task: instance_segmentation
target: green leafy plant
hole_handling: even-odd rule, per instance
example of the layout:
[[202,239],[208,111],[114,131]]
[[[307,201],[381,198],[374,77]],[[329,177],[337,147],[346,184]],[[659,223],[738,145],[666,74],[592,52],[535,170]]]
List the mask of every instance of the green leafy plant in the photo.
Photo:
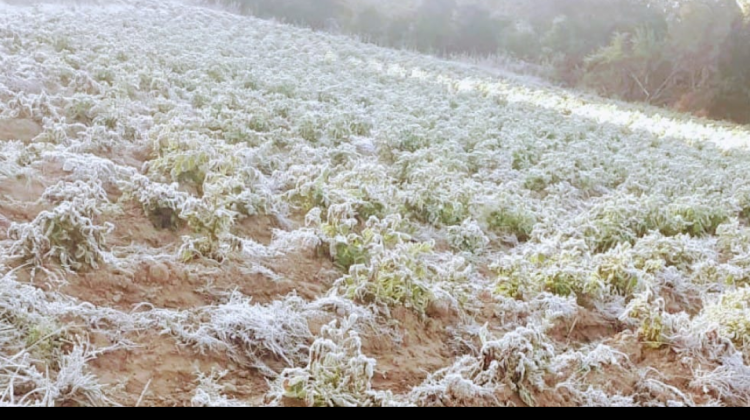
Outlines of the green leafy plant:
[[330,138],[337,142],[348,140],[352,136],[366,136],[370,134],[371,124],[358,117],[351,115],[342,115],[334,119],[327,124],[327,132]]
[[726,338],[731,340],[743,350],[747,349],[750,344],[750,288],[746,287],[736,289],[727,291],[704,308],[703,315],[709,320],[718,324],[720,333]]
[[429,195],[423,197],[411,198],[413,202],[407,203],[407,210],[412,213],[417,220],[437,226],[454,226],[459,224],[466,220],[469,214],[469,208],[467,203],[463,197],[443,197],[432,190]]
[[403,306],[423,315],[434,296],[430,287],[430,282],[435,274],[429,263],[423,259],[424,255],[429,254],[432,250],[432,245],[427,243],[419,244],[398,244],[391,250],[382,252],[371,257],[369,263],[352,266],[348,275],[337,281],[337,288],[342,291],[345,296],[368,303],[374,303],[388,307]]
[[9,230],[9,237],[15,241],[10,248],[10,254],[25,260],[30,260],[40,267],[47,258],[52,257],[66,269],[76,271],[88,268],[98,268],[98,264],[103,260],[105,255],[106,235],[114,231],[114,225],[107,223],[100,225],[95,222],[96,218],[102,214],[102,206],[108,202],[100,184],[94,187],[81,182],[73,184],[61,183],[45,192],[45,196],[48,201],[59,204],[51,210],[41,212],[32,222],[12,225]]
[[650,216],[650,221],[660,232],[666,236],[675,236],[681,234],[688,234],[695,237],[701,237],[707,235],[714,235],[718,227],[729,219],[730,214],[723,206],[718,203],[699,203],[679,202],[668,206],[662,213],[655,209]]
[[641,236],[645,235],[648,230],[647,219],[647,213],[644,207],[644,203],[639,202],[634,196],[619,197],[612,201],[603,202],[592,209],[586,216],[586,224],[582,230],[587,242],[594,252],[605,252],[621,244],[627,243],[632,245]]
[[178,229],[183,223],[180,214],[189,196],[185,193],[178,191],[178,184],[161,184],[151,182],[147,177],[140,175],[136,175],[133,179],[126,182],[121,182],[120,187],[125,193],[123,197],[124,200],[135,200],[139,202],[148,218],[156,228],[165,229]]
[[594,264],[596,268],[593,271],[589,289],[594,285],[600,285],[607,289],[607,292],[628,297],[632,295],[642,281],[642,274],[636,266],[631,252],[632,248],[629,244],[622,244],[607,253],[597,255],[594,259]]
[[652,232],[660,232],[663,236],[671,237],[685,234],[695,237],[701,237],[715,234],[718,227],[729,219],[730,213],[719,203],[692,202],[688,197],[678,202],[671,203],[666,205],[658,200],[649,200],[641,201],[633,197],[621,197],[594,208],[587,217],[590,222],[583,230],[588,242],[596,252],[605,252],[618,245],[627,243],[633,245],[640,239]]
[[498,276],[495,292],[501,295],[513,298],[527,297],[545,291],[561,296],[567,296],[584,293],[588,290],[590,273],[580,262],[582,257],[580,253],[572,251],[564,251],[551,256],[540,254],[525,256],[516,256],[496,263],[493,267]]
[[447,233],[449,242],[452,248],[459,251],[474,253],[480,253],[489,245],[490,241],[483,231],[481,227],[476,221],[470,220],[466,220],[461,225],[449,227]]
[[636,322],[638,325],[637,333],[639,338],[647,347],[657,349],[665,345],[668,341],[668,336],[671,332],[668,324],[666,318],[665,302],[662,298],[654,296],[651,291],[646,291],[636,296],[628,305],[625,311],[621,317],[622,321]]
[[503,235],[510,235],[514,236],[521,242],[525,242],[530,238],[537,220],[532,212],[512,207],[507,207],[491,212],[488,219],[488,224],[491,229]]
[[232,241],[229,232],[235,221],[236,213],[227,209],[214,197],[205,197],[200,200],[193,198],[188,199],[184,205],[180,217],[184,219],[197,236],[183,238],[184,243],[178,253],[183,261],[191,261],[199,257],[205,257],[219,261],[223,261],[230,250],[238,248],[239,244]]
[[75,121],[84,124],[91,124],[96,116],[94,112],[95,103],[87,97],[78,97],[73,99],[66,109],[66,117],[73,121]]
[[54,324],[39,323],[28,326],[25,332],[25,343],[27,348],[31,349],[32,355],[38,359],[46,362],[53,361],[54,359],[62,349],[64,336],[62,336],[60,327]]
[[154,142],[154,147],[158,154],[158,158],[149,163],[149,172],[167,175],[172,182],[186,183],[194,187],[202,194],[205,180],[209,174],[216,176],[221,175],[225,176],[234,174],[239,165],[239,159],[233,146],[197,136],[184,137],[175,137],[167,130]]
[[366,226],[360,233],[355,228],[358,223],[356,219],[340,220],[334,216],[334,212],[329,212],[328,222],[319,222],[322,242],[327,246],[324,250],[339,268],[348,273],[352,266],[365,264],[369,263],[371,255],[385,248],[390,248],[409,239],[408,235],[398,231],[402,221],[397,217],[390,217],[382,220],[375,218],[368,219]]

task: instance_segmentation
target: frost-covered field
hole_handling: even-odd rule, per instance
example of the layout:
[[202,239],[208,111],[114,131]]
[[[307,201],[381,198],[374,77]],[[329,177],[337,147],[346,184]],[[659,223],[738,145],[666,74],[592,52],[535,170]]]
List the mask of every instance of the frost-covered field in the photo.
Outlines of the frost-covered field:
[[750,405],[750,158],[747,129],[572,94],[462,64],[372,47],[343,38],[257,20],[174,0],[0,2],[0,406],[11,405],[407,405],[430,406],[493,405]]

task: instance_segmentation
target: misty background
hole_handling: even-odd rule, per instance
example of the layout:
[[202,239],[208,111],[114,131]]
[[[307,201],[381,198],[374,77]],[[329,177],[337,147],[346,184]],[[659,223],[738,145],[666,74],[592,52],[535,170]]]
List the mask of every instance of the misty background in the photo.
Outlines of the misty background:
[[527,64],[528,71],[566,86],[588,89],[609,97],[653,104],[708,117],[750,123],[750,0],[377,0],[213,0],[236,7],[240,12],[318,29],[355,35],[366,41],[389,47],[410,49],[443,56],[465,55],[507,57]]

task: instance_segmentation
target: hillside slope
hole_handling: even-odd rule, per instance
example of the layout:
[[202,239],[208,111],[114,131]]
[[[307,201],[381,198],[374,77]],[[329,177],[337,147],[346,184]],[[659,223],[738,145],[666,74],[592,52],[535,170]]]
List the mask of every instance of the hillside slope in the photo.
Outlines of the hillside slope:
[[176,0],[36,2],[0,5],[0,405],[438,405],[745,405],[750,403],[750,179],[747,129],[557,90],[484,69],[370,46],[344,38],[248,18]]

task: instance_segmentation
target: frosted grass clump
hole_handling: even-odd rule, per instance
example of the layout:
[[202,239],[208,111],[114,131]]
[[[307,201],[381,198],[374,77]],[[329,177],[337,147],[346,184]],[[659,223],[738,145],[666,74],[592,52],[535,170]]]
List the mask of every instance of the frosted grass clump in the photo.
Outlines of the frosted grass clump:
[[492,406],[498,404],[502,390],[506,387],[517,394],[526,405],[536,406],[534,394],[545,390],[544,374],[550,370],[550,364],[555,356],[555,349],[542,330],[535,326],[517,328],[498,339],[492,336],[486,327],[480,331],[481,349],[477,355],[461,357],[451,366],[430,375],[424,383],[413,389],[409,396],[411,400],[422,406],[452,406],[481,405]]
[[449,244],[456,250],[472,253],[482,253],[490,243],[490,240],[476,221],[470,220],[466,220],[461,225],[450,227],[447,232]]
[[44,199],[57,204],[52,210],[41,212],[32,222],[12,225],[9,230],[9,237],[15,241],[11,246],[10,254],[25,261],[31,261],[34,265],[42,267],[46,259],[51,257],[66,269],[76,271],[88,268],[99,268],[99,263],[109,258],[106,249],[106,236],[115,229],[111,223],[97,224],[94,220],[102,215],[102,206],[109,204],[105,193],[98,184],[93,187],[80,181],[73,184],[59,183],[45,192]]
[[190,137],[183,137],[173,132],[174,128],[169,127],[159,134],[155,143],[155,148],[160,155],[157,159],[149,163],[149,173],[166,175],[171,181],[184,183],[196,188],[199,192],[203,191],[205,179],[210,175],[230,175],[237,169],[238,159],[235,148],[223,143],[217,142],[192,132]]
[[729,404],[736,406],[746,406],[750,401],[750,369],[744,361],[741,353],[734,353],[723,358],[720,365],[714,370],[699,369],[690,385],[694,388],[702,391],[707,394],[712,392],[719,398]]
[[90,183],[81,181],[69,182],[62,181],[46,189],[41,198],[53,204],[58,204],[64,202],[71,202],[83,208],[88,208],[90,212],[97,204],[102,205],[109,204],[108,197],[100,182],[94,181]]
[[90,406],[111,405],[111,401],[105,396],[104,389],[95,376],[89,372],[88,362],[96,358],[98,353],[84,345],[77,345],[67,354],[63,355],[59,363],[59,370],[54,382],[50,386],[45,397],[52,401],[60,401],[68,404],[73,403],[83,406]]
[[0,356],[0,388],[4,391],[0,395],[0,406],[14,407],[51,407],[67,405],[88,406],[92,407],[113,405],[112,401],[106,396],[104,388],[90,372],[87,363],[96,357],[96,353],[81,345],[77,345],[67,354],[58,355],[57,366],[54,371],[49,371],[55,364],[48,365],[46,371],[42,372],[38,370],[37,366],[40,362],[30,358],[29,354],[22,351],[10,357]]
[[200,257],[210,258],[220,262],[224,260],[230,252],[238,247],[242,243],[233,241],[229,231],[235,221],[236,213],[228,209],[217,202],[217,198],[207,196],[200,200],[192,197],[186,200],[179,217],[185,219],[189,227],[197,234],[191,237],[183,237],[183,244],[177,253],[182,261],[188,262]]
[[432,249],[432,244],[402,244],[371,258],[368,264],[355,265],[350,268],[349,273],[337,282],[337,286],[344,296],[367,303],[373,303],[387,307],[402,306],[411,309],[420,314],[424,314],[434,297],[431,287],[431,282],[435,272],[424,258]]
[[367,264],[371,257],[401,244],[409,240],[410,236],[402,232],[403,219],[398,215],[386,217],[382,220],[373,217],[368,220],[364,229],[360,231],[356,229],[359,223],[354,217],[354,211],[350,208],[337,206],[329,209],[326,223],[320,221],[320,209],[314,209],[305,217],[308,225],[318,225],[319,234],[323,243],[328,246],[325,250],[339,268],[347,272],[355,265]]
[[70,336],[68,328],[61,326],[59,310],[66,308],[74,317],[75,305],[46,298],[43,292],[31,286],[19,284],[12,273],[4,273],[0,279],[0,406],[55,406],[66,405],[97,406],[114,404],[106,394],[105,388],[91,372],[88,364],[104,351],[95,349],[87,343]]
[[746,287],[742,287],[735,290],[728,291],[709,302],[704,308],[703,312],[709,321],[713,322],[719,325],[719,331],[722,336],[731,340],[741,349],[747,350],[750,343],[750,288]]
[[121,189],[125,192],[124,199],[133,199],[140,203],[145,213],[155,227],[163,229],[178,227],[181,221],[180,216],[182,210],[190,195],[178,190],[178,185],[175,183],[169,185],[165,184],[153,183],[146,176],[136,175],[131,182],[121,182]]
[[199,374],[198,379],[198,385],[195,390],[191,403],[192,407],[197,407],[214,408],[212,407],[223,408],[248,407],[248,405],[240,401],[228,397],[224,395],[225,389],[219,382],[226,376],[228,372],[213,372],[209,375]]
[[226,352],[231,359],[244,366],[257,368],[267,375],[275,374],[263,361],[264,357],[269,356],[277,357],[288,365],[293,366],[302,359],[312,338],[308,325],[308,318],[315,315],[314,311],[309,311],[302,299],[292,296],[274,302],[268,305],[252,304],[250,299],[237,292],[233,292],[223,304],[202,308],[195,311],[174,312],[162,310],[162,319],[157,318],[157,322],[164,331],[185,343],[193,346],[202,352]]
[[303,368],[286,369],[271,385],[269,395],[273,400],[272,404],[281,405],[284,398],[300,401],[311,407],[364,407],[398,405],[391,394],[371,390],[371,382],[375,372],[376,360],[363,355],[361,340],[353,328],[358,319],[354,316],[340,322],[335,321],[323,327],[319,336],[311,346],[307,365]]
[[6,141],[0,143],[0,180],[11,178],[16,178],[33,174],[33,169],[29,166],[39,158],[39,152],[34,147],[25,145],[22,141]]

